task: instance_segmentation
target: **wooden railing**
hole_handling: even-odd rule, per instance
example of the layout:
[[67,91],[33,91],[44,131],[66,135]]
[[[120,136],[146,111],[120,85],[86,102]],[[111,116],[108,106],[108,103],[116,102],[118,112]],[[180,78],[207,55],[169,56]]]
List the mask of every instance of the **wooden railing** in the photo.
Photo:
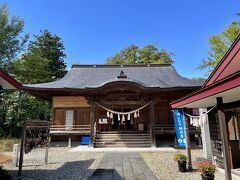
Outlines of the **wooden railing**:
[[63,125],[51,125],[50,128],[50,134],[89,134],[90,132],[90,125],[69,125],[71,126]]
[[[175,134],[175,128],[173,124],[169,124],[167,125],[156,125],[154,126],[155,134]],[[200,133],[200,129],[199,129],[195,127],[190,126],[189,129],[189,133],[192,134],[198,134]]]

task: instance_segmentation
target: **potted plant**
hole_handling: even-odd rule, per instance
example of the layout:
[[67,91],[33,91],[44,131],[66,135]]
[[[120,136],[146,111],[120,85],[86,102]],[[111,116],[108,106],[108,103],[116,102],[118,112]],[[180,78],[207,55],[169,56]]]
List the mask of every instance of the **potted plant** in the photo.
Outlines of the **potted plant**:
[[187,170],[186,166],[187,160],[186,155],[179,153],[177,155],[176,153],[174,160],[178,162],[178,167],[180,172],[187,172]]
[[203,180],[214,180],[214,176],[215,178],[214,174],[216,169],[215,165],[213,165],[211,161],[207,160],[202,160],[200,161],[195,163],[195,165],[202,174],[201,173],[202,179]]

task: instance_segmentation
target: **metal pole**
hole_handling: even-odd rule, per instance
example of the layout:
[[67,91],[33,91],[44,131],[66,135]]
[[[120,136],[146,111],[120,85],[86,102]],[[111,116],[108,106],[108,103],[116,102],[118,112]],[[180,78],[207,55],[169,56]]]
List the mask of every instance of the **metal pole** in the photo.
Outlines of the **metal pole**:
[[[192,171],[193,167],[192,169],[192,160],[191,155],[190,140],[189,131],[188,122],[188,118],[184,113],[184,122],[185,132],[186,138],[185,136],[186,140],[186,143],[185,141],[186,147],[186,151],[187,159],[188,165],[187,163],[188,167],[188,171]],[[183,110],[185,113],[187,109],[185,108],[183,108]]]

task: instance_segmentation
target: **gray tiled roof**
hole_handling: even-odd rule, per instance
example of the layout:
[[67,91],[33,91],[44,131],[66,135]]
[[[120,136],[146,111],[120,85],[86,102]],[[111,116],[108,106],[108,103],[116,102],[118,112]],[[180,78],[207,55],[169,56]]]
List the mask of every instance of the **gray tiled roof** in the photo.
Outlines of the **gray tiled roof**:
[[[201,83],[193,81],[189,79],[181,77],[176,71],[172,65],[166,64],[156,64],[152,65],[73,65],[71,70],[61,79],[53,82],[48,83],[36,84],[25,85],[26,87],[41,88],[72,88],[76,89],[95,88],[100,87],[108,83],[112,82],[123,81],[127,81],[137,83],[142,86],[145,87],[171,88],[176,87],[192,87],[201,86]],[[116,77],[120,75],[121,69],[127,77],[125,79]]]

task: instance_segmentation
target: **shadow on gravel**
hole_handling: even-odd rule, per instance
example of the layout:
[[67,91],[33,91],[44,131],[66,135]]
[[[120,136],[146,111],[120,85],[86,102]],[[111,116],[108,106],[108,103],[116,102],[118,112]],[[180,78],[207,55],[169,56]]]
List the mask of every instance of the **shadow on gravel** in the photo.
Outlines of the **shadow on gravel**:
[[[49,168],[48,165],[44,167],[46,165],[42,165],[43,167],[42,168],[38,166],[34,167],[30,166],[32,170],[26,169],[30,167],[27,165],[24,166],[23,169],[21,178],[17,177],[18,171],[16,170],[9,170],[8,172],[11,176],[12,174],[13,179],[25,179],[30,180],[30,179],[39,180],[53,180],[57,179],[66,180],[72,179],[70,180],[76,180],[87,179],[89,175],[91,175],[94,171],[94,169],[89,169],[89,168],[92,164],[94,162],[94,159],[79,161],[67,162],[57,169],[50,170],[51,166]],[[36,167],[42,169],[35,169]]]

